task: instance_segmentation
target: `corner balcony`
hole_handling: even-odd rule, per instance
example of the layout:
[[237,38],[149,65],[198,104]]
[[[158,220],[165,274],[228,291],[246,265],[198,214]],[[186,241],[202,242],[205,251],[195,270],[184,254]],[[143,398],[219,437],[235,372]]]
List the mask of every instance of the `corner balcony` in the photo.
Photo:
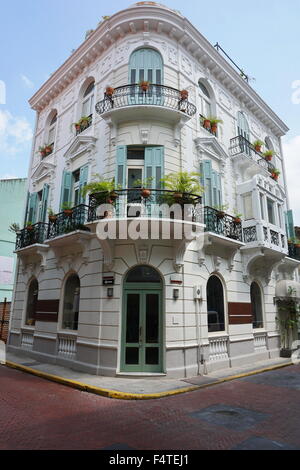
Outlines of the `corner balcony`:
[[147,90],[144,92],[138,84],[130,84],[115,88],[111,97],[104,93],[104,99],[96,104],[96,111],[110,126],[112,130],[112,139],[115,139],[116,133],[116,128],[121,122],[148,120],[158,120],[168,123],[174,127],[174,140],[177,145],[180,139],[179,132],[186,122],[192,118],[196,113],[196,107],[186,99],[183,99],[179,90],[167,86],[156,84],[151,84]]
[[243,181],[250,179],[255,175],[260,174],[264,176],[271,176],[275,168],[273,164],[265,159],[262,153],[256,151],[254,147],[247,139],[242,136],[238,136],[230,140],[229,154],[233,160],[237,171],[242,177]]
[[287,237],[285,231],[276,226],[253,220],[245,222],[243,226],[243,233],[244,241],[248,249],[249,248],[253,248],[262,247],[266,249],[282,253],[286,255],[288,248],[287,241]]

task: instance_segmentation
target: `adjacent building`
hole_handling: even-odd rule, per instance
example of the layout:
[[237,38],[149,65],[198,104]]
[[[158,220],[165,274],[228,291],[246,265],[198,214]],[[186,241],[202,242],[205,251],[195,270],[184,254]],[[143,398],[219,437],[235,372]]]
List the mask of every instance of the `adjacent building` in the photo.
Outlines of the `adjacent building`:
[[[36,114],[36,128],[29,172],[29,195],[26,219],[31,222],[17,237],[18,270],[9,343],[11,351],[22,351],[35,358],[100,375],[166,375],[170,377],[194,376],[222,368],[242,365],[279,356],[282,345],[276,317],[280,314],[275,299],[285,300],[291,287],[296,298],[300,297],[298,279],[299,255],[288,243],[294,232],[281,141],[289,129],[249,84],[244,73],[236,69],[178,12],[153,2],[140,2],[105,19],[29,101]],[[181,171],[196,172],[204,189],[203,195],[175,194],[160,182],[164,176]],[[102,192],[87,196],[81,191],[86,185],[99,180],[99,174],[105,181],[114,179],[117,186],[104,201]],[[175,215],[159,208],[170,196],[182,206],[183,199],[190,204],[189,213]],[[175,236],[176,227],[186,227],[180,239]],[[146,227],[143,238],[135,235],[142,226]],[[102,212],[98,210],[103,202],[110,206]],[[151,191],[147,195],[137,188],[142,186]],[[212,118],[220,119],[216,129]],[[171,231],[165,236],[165,224]]]

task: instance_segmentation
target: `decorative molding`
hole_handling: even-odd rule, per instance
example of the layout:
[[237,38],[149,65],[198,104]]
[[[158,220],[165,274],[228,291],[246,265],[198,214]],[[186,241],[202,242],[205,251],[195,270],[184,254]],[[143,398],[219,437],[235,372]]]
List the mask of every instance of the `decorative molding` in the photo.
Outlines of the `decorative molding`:
[[64,155],[67,163],[69,164],[79,157],[83,154],[86,153],[90,153],[95,149],[95,145],[97,140],[95,137],[91,136],[86,136],[78,135],[74,140]]

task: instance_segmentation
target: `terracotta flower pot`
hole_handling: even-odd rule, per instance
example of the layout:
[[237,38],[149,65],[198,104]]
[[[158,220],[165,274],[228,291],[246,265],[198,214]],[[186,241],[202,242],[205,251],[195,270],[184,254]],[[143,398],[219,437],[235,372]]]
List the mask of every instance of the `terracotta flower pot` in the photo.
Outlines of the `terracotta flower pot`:
[[33,225],[27,225],[26,229],[29,231],[32,231],[33,229]]
[[73,210],[71,209],[66,209],[63,211],[66,216],[68,217],[72,216],[73,212]]
[[40,151],[41,156],[43,159],[46,155],[46,151],[44,150],[42,151]]
[[211,129],[211,125],[210,120],[206,119],[203,121],[203,127],[206,129]]
[[276,174],[272,174],[272,178],[277,181],[279,177],[280,176]]
[[142,82],[140,85],[141,89],[145,92],[148,90],[150,85],[148,85],[150,84],[146,82]]
[[141,191],[141,194],[143,198],[147,198],[150,197],[151,193],[152,192],[148,189],[143,188]]
[[234,223],[239,224],[241,223],[241,219],[239,217],[235,217],[237,218],[234,218]]
[[182,199],[183,195],[183,194],[179,192],[175,192],[174,195],[174,199],[178,200]]
[[54,215],[50,216],[49,214],[49,218],[48,216],[50,222],[54,223],[55,221],[56,223],[57,217],[58,216]]
[[218,211],[217,214],[216,213],[218,219],[221,219],[225,217],[225,212],[221,211]]
[[272,155],[266,155],[265,158],[267,161],[271,161],[272,159]]
[[184,99],[188,99],[189,92],[187,90],[184,90],[180,91],[180,93],[181,99],[186,100]]
[[218,125],[215,124],[211,125],[211,129],[214,134],[218,133],[217,132],[217,126]]
[[112,96],[114,92],[114,88],[110,87],[107,87],[105,92],[107,96]]
[[81,126],[79,124],[75,124],[75,127],[76,131],[80,131],[81,130]]
[[255,147],[256,152],[261,152],[261,146],[257,145]]

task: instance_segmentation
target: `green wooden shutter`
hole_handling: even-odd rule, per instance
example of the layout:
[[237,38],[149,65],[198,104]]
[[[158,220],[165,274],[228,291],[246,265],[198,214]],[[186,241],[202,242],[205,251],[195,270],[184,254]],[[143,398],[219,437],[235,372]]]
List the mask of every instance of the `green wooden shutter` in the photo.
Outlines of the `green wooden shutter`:
[[85,203],[85,199],[87,199],[82,196],[82,190],[87,184],[88,180],[88,176],[89,166],[87,165],[80,168],[80,178],[79,182],[80,194],[80,203],[83,204]]
[[33,193],[29,195],[28,211],[27,222],[32,222],[32,224],[36,223],[37,219],[38,201],[38,193]]
[[287,234],[289,239],[291,238],[295,238],[295,230],[293,216],[293,212],[294,211],[290,210],[286,212],[286,220]]
[[202,164],[201,163],[202,184],[204,187],[205,192],[204,193],[204,202],[205,206],[209,206],[210,208],[213,204],[212,193],[212,164],[210,160],[204,160]]
[[[144,172],[145,178],[153,178],[151,185],[152,189],[161,189],[162,184],[161,181],[164,175],[164,147],[146,147],[145,150],[145,155]],[[155,217],[159,217],[159,193],[155,192],[151,200],[146,202],[146,206],[147,210],[149,216]],[[152,203],[156,200],[156,204]]]
[[65,203],[69,203],[71,202],[71,198],[72,178],[72,173],[64,170],[62,178],[61,198],[60,205],[60,209]]
[[42,199],[40,208],[39,219],[40,222],[45,222],[46,220],[47,208],[48,204],[49,192],[50,186],[47,184],[45,184],[43,188]]
[[[115,181],[117,185],[120,185],[121,189],[126,189],[127,185],[127,146],[117,146],[116,164]],[[125,217],[125,211],[126,203],[125,198],[126,197],[122,196],[117,199],[116,206],[116,213],[117,217]]]

